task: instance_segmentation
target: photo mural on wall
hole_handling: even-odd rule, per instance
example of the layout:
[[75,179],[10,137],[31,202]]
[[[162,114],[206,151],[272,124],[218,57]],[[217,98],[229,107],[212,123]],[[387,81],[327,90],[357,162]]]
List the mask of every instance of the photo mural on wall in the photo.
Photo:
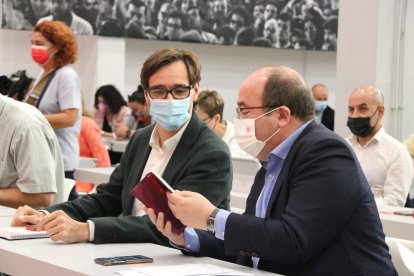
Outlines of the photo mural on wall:
[[178,41],[211,44],[249,46],[330,51],[336,51],[339,0],[175,0],[19,0],[3,0],[2,29],[32,30],[34,25],[44,20],[57,20],[65,22],[76,35],[92,35],[157,40]]

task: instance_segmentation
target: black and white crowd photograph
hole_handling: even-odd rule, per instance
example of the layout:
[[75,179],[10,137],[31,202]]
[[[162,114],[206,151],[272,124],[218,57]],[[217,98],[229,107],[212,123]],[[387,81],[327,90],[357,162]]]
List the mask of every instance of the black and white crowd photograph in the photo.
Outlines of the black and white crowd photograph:
[[33,30],[35,25],[45,20],[62,21],[66,23],[76,35],[92,35],[157,40],[177,41],[212,44],[268,47],[288,49],[297,49],[331,51],[336,51],[338,22],[338,14],[339,0],[185,0],[28,0],[3,0],[2,29]]

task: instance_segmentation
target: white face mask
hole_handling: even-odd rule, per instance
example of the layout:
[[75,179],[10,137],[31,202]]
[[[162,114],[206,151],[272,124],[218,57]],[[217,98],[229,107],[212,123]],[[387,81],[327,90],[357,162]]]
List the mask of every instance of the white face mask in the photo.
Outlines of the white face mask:
[[263,149],[267,142],[279,132],[280,128],[275,131],[271,136],[264,141],[257,140],[255,133],[255,121],[272,112],[278,108],[274,108],[276,109],[271,110],[264,114],[254,119],[234,119],[234,123],[235,133],[236,140],[240,147],[246,152],[256,158],[260,153]]

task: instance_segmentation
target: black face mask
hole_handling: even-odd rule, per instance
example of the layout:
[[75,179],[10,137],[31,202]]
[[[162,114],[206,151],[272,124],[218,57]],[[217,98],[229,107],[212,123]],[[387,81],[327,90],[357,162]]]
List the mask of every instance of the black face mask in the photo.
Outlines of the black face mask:
[[370,125],[370,119],[374,116],[378,109],[377,109],[371,117],[364,117],[354,118],[348,117],[347,126],[349,127],[351,132],[355,135],[359,137],[365,137],[371,134],[374,129],[375,125],[373,126]]

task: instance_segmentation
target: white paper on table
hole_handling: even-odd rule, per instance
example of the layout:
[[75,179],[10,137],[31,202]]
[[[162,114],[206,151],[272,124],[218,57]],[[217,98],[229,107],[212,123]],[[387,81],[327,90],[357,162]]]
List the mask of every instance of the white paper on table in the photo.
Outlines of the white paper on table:
[[251,273],[240,272],[236,270],[225,268],[219,266],[208,264],[182,264],[184,265],[164,266],[156,266],[137,268],[133,268],[129,270],[121,271],[116,272],[123,276],[158,276],[164,274],[168,271],[168,276],[192,276],[215,275],[234,275],[232,276],[241,275],[239,276],[255,275]]

